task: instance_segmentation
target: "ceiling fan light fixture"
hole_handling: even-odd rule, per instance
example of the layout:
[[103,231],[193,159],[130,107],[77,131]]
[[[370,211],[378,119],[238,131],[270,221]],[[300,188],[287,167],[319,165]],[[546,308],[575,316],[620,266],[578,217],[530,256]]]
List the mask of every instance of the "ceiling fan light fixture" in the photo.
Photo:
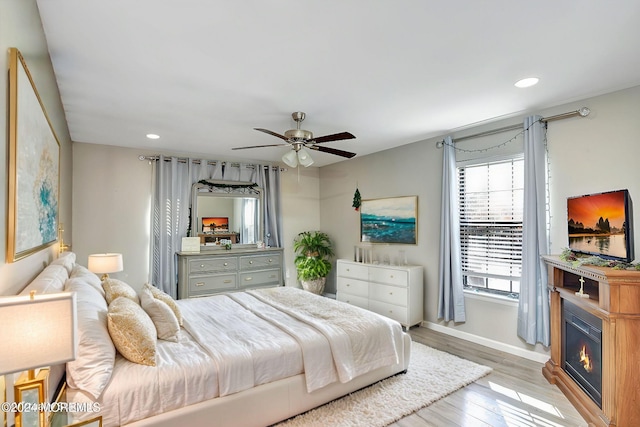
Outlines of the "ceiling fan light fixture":
[[282,161],[288,166],[293,168],[297,167],[298,161],[297,152],[293,150],[290,150],[282,156]]
[[299,162],[302,166],[307,167],[313,164],[314,162],[307,148],[303,147],[302,147],[298,150],[297,155],[297,157]]

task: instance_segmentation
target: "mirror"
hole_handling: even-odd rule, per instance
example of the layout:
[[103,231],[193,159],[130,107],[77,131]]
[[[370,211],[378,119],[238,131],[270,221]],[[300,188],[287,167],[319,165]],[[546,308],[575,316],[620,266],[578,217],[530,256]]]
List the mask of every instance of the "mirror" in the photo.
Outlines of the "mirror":
[[225,181],[204,180],[193,184],[191,198],[191,236],[200,237],[202,246],[223,246],[226,242],[234,245],[254,245],[259,241],[263,241],[263,192],[255,183],[247,182]]

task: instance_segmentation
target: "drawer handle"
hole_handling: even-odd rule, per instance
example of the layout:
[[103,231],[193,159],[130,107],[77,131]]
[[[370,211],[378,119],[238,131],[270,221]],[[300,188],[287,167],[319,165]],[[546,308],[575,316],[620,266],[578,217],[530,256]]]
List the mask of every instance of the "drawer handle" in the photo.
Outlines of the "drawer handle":
[[390,312],[388,313],[393,314],[393,311],[391,310],[388,311]]
[[247,277],[243,280],[247,281],[251,281],[252,279],[252,277]]
[[206,266],[203,264],[201,264],[200,267],[203,268]]
[[226,262],[222,265],[227,266],[228,266],[228,263]]
[[393,292],[389,292],[389,295],[393,295]]
[[253,261],[251,260],[250,259],[249,264],[253,264]]
[[197,287],[199,287],[204,286],[204,282],[199,282],[194,285]]
[[230,283],[233,281],[229,279],[225,279],[227,280],[224,280],[225,285],[226,283]]
[[390,278],[392,279],[395,277],[392,275],[390,275]]
[[270,263],[274,261],[271,259],[268,260],[269,264]]
[[350,283],[347,283],[346,286],[349,287],[350,287]]

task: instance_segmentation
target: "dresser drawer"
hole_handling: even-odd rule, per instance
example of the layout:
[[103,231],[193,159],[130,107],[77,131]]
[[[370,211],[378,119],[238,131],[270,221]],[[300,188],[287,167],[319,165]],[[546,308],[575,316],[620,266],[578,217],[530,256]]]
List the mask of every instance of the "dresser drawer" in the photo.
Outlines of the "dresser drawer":
[[189,261],[189,270],[191,274],[196,274],[201,272],[218,271],[233,271],[237,270],[237,258],[211,258],[209,259],[199,259]]
[[281,281],[280,275],[281,271],[280,269],[271,269],[269,270],[264,270],[248,272],[244,272],[240,274],[240,287],[244,288],[262,286],[271,284],[275,285],[279,285]]
[[342,277],[347,277],[359,279],[364,280],[368,280],[369,270],[366,265],[358,265],[347,263],[343,263],[337,262],[337,276]]
[[392,286],[372,283],[369,289],[369,299],[400,306],[407,307],[408,289],[405,287]]
[[377,313],[395,320],[402,324],[407,324],[407,309],[408,308],[373,300],[369,300],[369,310],[373,311]]
[[369,284],[365,281],[351,278],[343,277],[337,277],[337,292],[344,292],[351,295],[360,296],[365,298],[368,297],[368,290]]
[[369,309],[369,303],[367,298],[346,293],[338,291],[336,295],[336,300],[351,304],[352,305],[360,307],[360,308]]
[[252,256],[240,257],[240,268],[242,271],[246,270],[267,268],[268,267],[281,267],[281,259],[280,254],[266,254],[264,255],[256,255]]
[[207,295],[213,292],[220,292],[230,290],[235,290],[237,287],[237,274],[233,273],[231,274],[217,274],[202,276],[193,276],[189,278],[189,296]]
[[370,274],[369,279],[374,282],[389,284],[406,287],[408,283],[408,274],[406,271],[389,269],[379,268],[370,268]]

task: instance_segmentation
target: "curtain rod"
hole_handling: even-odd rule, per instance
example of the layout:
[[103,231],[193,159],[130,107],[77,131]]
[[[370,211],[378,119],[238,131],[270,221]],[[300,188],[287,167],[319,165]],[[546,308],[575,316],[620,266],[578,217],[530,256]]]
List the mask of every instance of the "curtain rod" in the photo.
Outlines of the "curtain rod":
[[[139,155],[138,158],[140,161],[147,160],[150,162],[153,161],[158,161],[161,157],[158,155],[147,156],[143,155]],[[240,162],[231,162],[221,161],[221,165],[228,165],[232,167],[240,167]],[[186,158],[178,157],[177,160],[180,163],[186,163],[190,159]],[[279,170],[283,172],[288,170],[285,168],[280,168],[276,166],[272,166],[273,170]],[[219,162],[207,160],[208,165],[214,166]],[[197,159],[192,159],[193,163],[197,164],[201,164],[201,160]],[[247,164],[246,166],[251,169],[257,166],[254,164]],[[171,161],[171,156],[165,158],[165,161]],[[267,168],[270,166],[265,166],[263,167]]]
[[[458,142],[462,141],[505,132],[521,129],[523,128],[523,124],[518,124],[478,133],[458,138],[454,138],[454,142]],[[577,110],[559,114],[541,119],[542,122],[548,122],[578,116],[585,117],[589,115],[590,109],[586,107],[582,107]],[[443,144],[443,141],[439,141],[435,144],[437,148],[442,148]]]

